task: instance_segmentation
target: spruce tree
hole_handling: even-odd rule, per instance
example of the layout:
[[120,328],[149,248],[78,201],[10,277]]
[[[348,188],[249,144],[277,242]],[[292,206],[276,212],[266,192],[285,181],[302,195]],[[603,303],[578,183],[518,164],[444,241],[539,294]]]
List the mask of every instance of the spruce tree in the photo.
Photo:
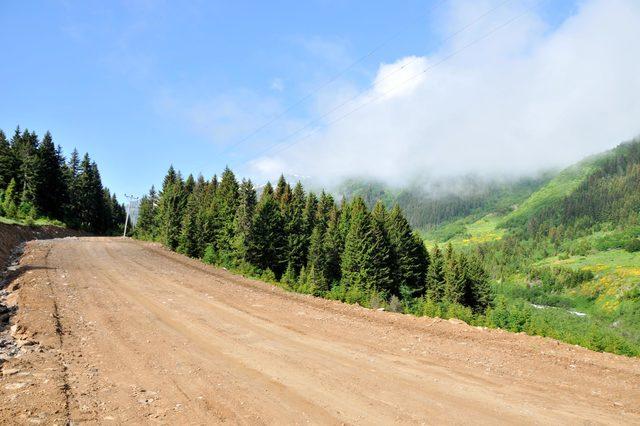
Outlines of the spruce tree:
[[373,245],[369,256],[373,265],[372,270],[374,272],[373,281],[377,289],[385,292],[389,295],[395,295],[399,294],[398,284],[394,277],[394,271],[396,267],[394,255],[389,239],[386,227],[386,222],[387,216],[386,209],[383,203],[378,201],[372,210],[371,217],[372,241]]
[[397,204],[387,216],[386,223],[390,242],[393,250],[396,267],[395,278],[399,285],[400,294],[405,298],[418,297],[422,296],[425,292],[425,283],[427,270],[429,261],[427,251],[422,241],[419,236],[414,234],[408,222],[402,213],[400,208]]
[[465,304],[471,307],[476,311],[483,312],[490,306],[493,301],[493,291],[489,282],[489,276],[483,267],[480,259],[476,256],[473,256],[468,259],[466,272],[467,290]]
[[187,183],[185,183],[185,193],[187,200],[182,219],[178,250],[180,252],[190,257],[200,257],[201,253],[200,254],[199,238],[197,230],[197,212],[198,204],[197,195],[193,193],[194,184],[192,176],[190,174],[191,180],[190,184],[191,188],[191,193],[187,188]]
[[4,132],[0,131],[0,189],[4,189],[7,188],[11,180],[16,178],[17,170],[17,161]]
[[304,231],[307,238],[310,238],[316,223],[317,212],[318,206],[318,200],[316,196],[313,192],[309,192],[306,199],[303,214]]
[[4,196],[3,205],[3,209],[7,217],[12,218],[17,218],[17,209],[20,197],[19,196],[16,179],[12,178],[5,192]]
[[238,202],[238,184],[234,174],[227,166],[221,177],[221,181],[216,191],[215,196],[217,204],[217,220],[218,224],[215,244],[218,257],[222,263],[232,263],[234,259],[234,224]]
[[467,266],[466,258],[462,253],[456,256],[450,244],[449,244],[445,253],[445,269],[444,274],[445,282],[443,296],[443,300],[449,303],[465,304],[465,299],[468,293],[466,270]]
[[275,199],[272,186],[268,183],[264,188],[254,216],[252,227],[251,237],[248,246],[248,251],[247,255],[250,262],[265,272],[268,268],[275,273],[277,278],[281,276],[286,266],[285,255],[285,246],[286,242],[279,203]]
[[317,207],[315,221],[315,225],[320,225],[323,232],[326,227],[329,219],[329,213],[331,208],[335,206],[335,203],[332,196],[323,190],[320,196]]
[[241,261],[247,261],[247,254],[248,244],[251,238],[253,219],[257,202],[257,195],[251,180],[243,180],[239,187],[239,201],[234,224],[234,247],[235,257]]
[[164,178],[162,190],[159,197],[158,215],[159,235],[161,242],[174,251],[178,246],[181,227],[182,216],[186,198],[184,192],[184,184],[180,175],[176,173],[172,165]]
[[344,242],[340,230],[340,217],[335,204],[329,213],[329,219],[323,241],[323,247],[325,256],[324,275],[327,282],[331,287],[335,283],[340,281],[341,273],[341,256],[344,249]]
[[444,293],[445,280],[444,273],[445,266],[444,265],[445,261],[442,252],[436,244],[432,250],[430,256],[430,262],[427,269],[426,282],[426,293],[427,297],[436,302],[440,302],[442,300]]
[[343,245],[350,227],[350,219],[351,215],[350,213],[351,207],[349,203],[344,196],[341,201],[340,210],[340,214],[339,229],[343,243]]
[[157,201],[157,196],[154,185],[152,186],[148,194],[142,198],[139,205],[137,225],[135,231],[137,237],[154,241],[157,238],[158,234],[156,218]]
[[324,272],[326,264],[325,262],[326,258],[324,248],[324,233],[322,224],[318,222],[315,227],[310,238],[308,260],[307,270],[311,275],[314,286],[321,292],[328,290],[328,282],[325,278]]
[[63,219],[63,203],[66,193],[66,186],[57,151],[52,139],[51,134],[47,132],[37,149],[35,162],[36,168],[33,179],[34,199],[34,205],[39,213],[46,216],[57,219]]
[[184,188],[186,194],[188,195],[192,193],[194,191],[196,183],[194,178],[192,174],[189,174],[189,175],[185,181]]
[[345,249],[341,262],[342,278],[348,286],[357,286],[368,290],[372,289],[389,292],[393,287],[392,272],[389,265],[390,257],[389,246],[385,240],[383,231],[379,225],[372,220],[362,198],[356,197],[351,206],[350,228],[345,243]]
[[282,203],[282,199],[286,191],[288,184],[286,180],[282,174],[281,174],[276,185],[276,187],[274,192],[274,196],[275,200],[279,203]]
[[[292,191],[289,202],[285,202],[283,211],[284,229],[287,241],[286,248],[286,255],[287,263],[292,265],[295,273],[297,274],[307,261],[308,245],[309,240],[306,234],[305,227],[304,213],[305,209],[305,196],[303,186],[299,181]],[[286,189],[282,199],[287,199]]]

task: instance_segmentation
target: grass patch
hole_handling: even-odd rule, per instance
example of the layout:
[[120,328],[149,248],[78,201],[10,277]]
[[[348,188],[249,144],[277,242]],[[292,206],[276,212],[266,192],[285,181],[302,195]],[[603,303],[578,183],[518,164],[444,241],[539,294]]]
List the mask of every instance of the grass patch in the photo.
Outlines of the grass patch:
[[32,221],[15,219],[0,216],[0,223],[8,224],[12,225],[31,226],[48,226],[67,227],[63,222],[57,220],[45,218],[39,218]]

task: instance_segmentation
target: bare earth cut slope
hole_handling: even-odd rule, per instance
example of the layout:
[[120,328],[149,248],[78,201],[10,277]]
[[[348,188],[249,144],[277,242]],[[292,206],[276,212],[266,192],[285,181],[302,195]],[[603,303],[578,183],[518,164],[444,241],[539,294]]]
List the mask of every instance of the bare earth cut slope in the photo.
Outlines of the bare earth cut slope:
[[503,423],[584,423],[627,424],[640,423],[640,362],[636,359],[593,352],[547,339],[478,328],[452,322],[387,313],[289,293],[269,285],[233,275],[167,251],[155,245],[114,238],[71,238],[28,243],[16,276],[9,282],[7,302],[19,306],[11,321],[11,331],[21,353],[3,364],[0,380],[0,423],[53,423],[84,422],[204,424],[217,423],[263,424],[320,423],[324,424]]

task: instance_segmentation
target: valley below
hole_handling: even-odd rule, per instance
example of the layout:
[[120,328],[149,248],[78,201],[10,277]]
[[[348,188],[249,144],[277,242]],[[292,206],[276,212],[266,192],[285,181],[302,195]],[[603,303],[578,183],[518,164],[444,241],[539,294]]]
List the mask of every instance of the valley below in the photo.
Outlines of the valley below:
[[15,312],[3,332],[3,343],[19,348],[17,356],[9,357],[2,365],[0,381],[0,423],[142,423],[146,422],[203,424],[220,423],[247,424],[368,424],[467,423],[497,424],[502,423],[625,424],[640,423],[640,364],[639,359],[597,352],[546,338],[470,326],[462,322],[390,313],[289,292],[264,282],[248,279],[169,251],[156,244],[118,238],[70,238],[28,242],[18,267],[9,278],[3,299]]

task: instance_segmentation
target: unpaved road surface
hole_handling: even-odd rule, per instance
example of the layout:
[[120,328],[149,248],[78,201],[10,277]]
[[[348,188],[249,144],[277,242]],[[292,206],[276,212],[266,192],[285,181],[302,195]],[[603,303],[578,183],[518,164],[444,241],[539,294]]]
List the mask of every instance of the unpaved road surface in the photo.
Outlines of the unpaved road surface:
[[477,328],[451,322],[376,311],[285,292],[272,286],[236,276],[167,251],[155,245],[113,238],[69,238],[29,243],[16,276],[11,280],[5,302],[18,305],[11,332],[20,348],[20,355],[4,363],[0,380],[0,423],[53,423],[274,424],[324,424],[571,423],[640,424],[640,362],[636,359],[598,353],[546,339]]

